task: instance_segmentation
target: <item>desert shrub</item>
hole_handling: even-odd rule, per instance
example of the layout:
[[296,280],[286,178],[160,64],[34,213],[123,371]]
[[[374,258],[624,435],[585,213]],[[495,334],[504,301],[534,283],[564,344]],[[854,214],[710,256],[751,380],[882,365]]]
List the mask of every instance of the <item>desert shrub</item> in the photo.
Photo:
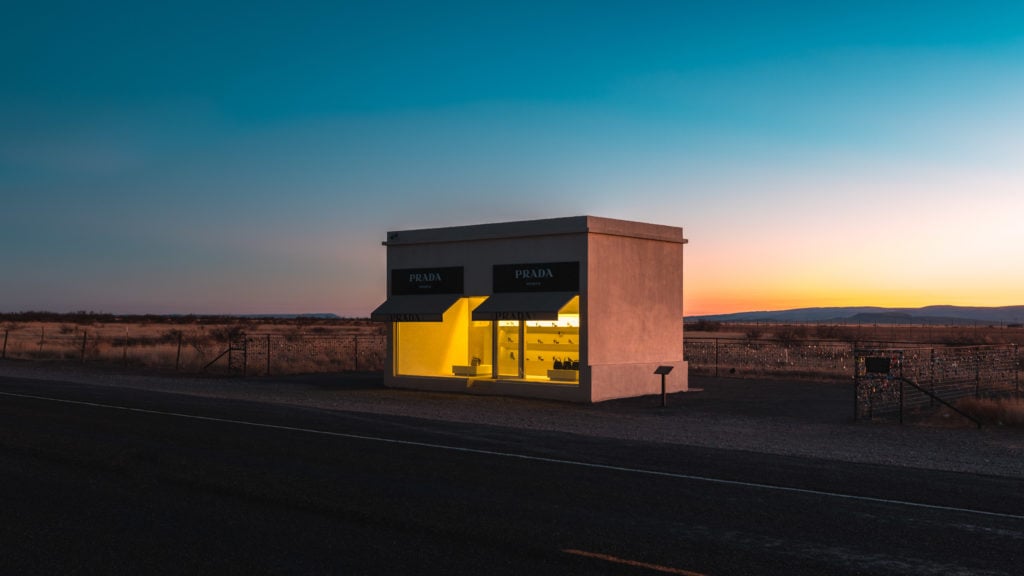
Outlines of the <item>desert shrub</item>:
[[942,338],[940,343],[949,346],[982,345],[991,343],[991,339],[988,337],[975,331],[959,330]]
[[76,332],[76,327],[72,325],[66,324],[61,324],[58,330],[60,334],[65,335],[72,334]]
[[774,331],[775,336],[782,344],[787,346],[797,343],[807,338],[807,328],[804,326],[796,326],[786,325],[778,328]]
[[161,333],[157,340],[158,343],[165,344],[169,344],[173,343],[176,344],[179,338],[183,338],[184,334],[182,330],[178,329],[170,329]]
[[763,330],[758,327],[750,327],[745,331],[745,335],[748,339],[755,340],[760,338],[763,334]]
[[850,342],[856,340],[856,335],[854,330],[844,327],[833,325],[817,325],[814,331],[816,337],[821,339],[843,341]]
[[1024,399],[1018,398],[977,398],[969,397],[960,399],[955,403],[958,409],[980,421],[984,425],[989,425],[1019,427],[1024,427]]
[[237,340],[244,335],[244,330],[242,326],[236,325],[229,326],[220,326],[209,330],[209,336],[213,339],[222,342],[228,342]]
[[691,325],[690,329],[695,331],[708,332],[718,332],[721,328],[721,323],[707,320],[701,319]]

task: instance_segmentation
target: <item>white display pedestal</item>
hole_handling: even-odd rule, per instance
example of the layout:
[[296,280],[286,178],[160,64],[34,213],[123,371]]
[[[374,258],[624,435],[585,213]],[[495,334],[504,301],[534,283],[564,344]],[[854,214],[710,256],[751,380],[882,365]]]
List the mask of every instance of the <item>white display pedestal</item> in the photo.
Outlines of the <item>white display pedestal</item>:
[[579,370],[549,369],[547,373],[550,380],[565,381],[577,381],[579,377]]
[[452,371],[455,376],[473,376],[486,375],[488,376],[492,374],[492,365],[482,365],[475,365],[477,366],[469,365],[452,365]]

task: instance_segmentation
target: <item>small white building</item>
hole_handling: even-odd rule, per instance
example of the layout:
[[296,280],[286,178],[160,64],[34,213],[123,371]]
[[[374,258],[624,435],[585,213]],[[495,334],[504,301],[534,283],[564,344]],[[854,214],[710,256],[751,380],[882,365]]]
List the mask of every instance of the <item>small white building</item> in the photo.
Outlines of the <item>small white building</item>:
[[687,366],[683,358],[683,232],[682,228],[587,216],[387,232],[388,299],[372,313],[372,319],[389,323],[389,344],[385,385],[426,390],[522,396],[586,402],[661,393],[661,378],[653,373],[660,366],[674,367],[666,381],[668,393],[687,390]]

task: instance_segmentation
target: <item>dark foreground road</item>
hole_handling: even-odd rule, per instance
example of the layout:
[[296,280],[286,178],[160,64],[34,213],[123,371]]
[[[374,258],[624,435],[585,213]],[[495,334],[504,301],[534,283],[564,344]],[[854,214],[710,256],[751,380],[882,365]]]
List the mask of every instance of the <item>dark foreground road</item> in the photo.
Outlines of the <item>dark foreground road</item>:
[[1015,574],[1024,572],[1024,483],[1015,479],[928,471],[459,424],[418,419],[328,411],[55,382],[0,378],[0,561],[6,574],[236,573],[419,574]]

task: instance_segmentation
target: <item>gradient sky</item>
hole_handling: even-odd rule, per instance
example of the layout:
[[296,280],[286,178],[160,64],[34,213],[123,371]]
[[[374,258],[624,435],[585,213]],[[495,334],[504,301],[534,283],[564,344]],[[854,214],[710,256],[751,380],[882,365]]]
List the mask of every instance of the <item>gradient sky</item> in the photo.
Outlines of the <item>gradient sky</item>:
[[1017,2],[679,2],[173,2],[14,2],[0,20],[0,309],[131,313],[333,313],[364,317],[385,297],[385,231],[587,214],[683,226],[686,236],[685,307],[686,315],[833,305],[1024,305],[1024,4]]

